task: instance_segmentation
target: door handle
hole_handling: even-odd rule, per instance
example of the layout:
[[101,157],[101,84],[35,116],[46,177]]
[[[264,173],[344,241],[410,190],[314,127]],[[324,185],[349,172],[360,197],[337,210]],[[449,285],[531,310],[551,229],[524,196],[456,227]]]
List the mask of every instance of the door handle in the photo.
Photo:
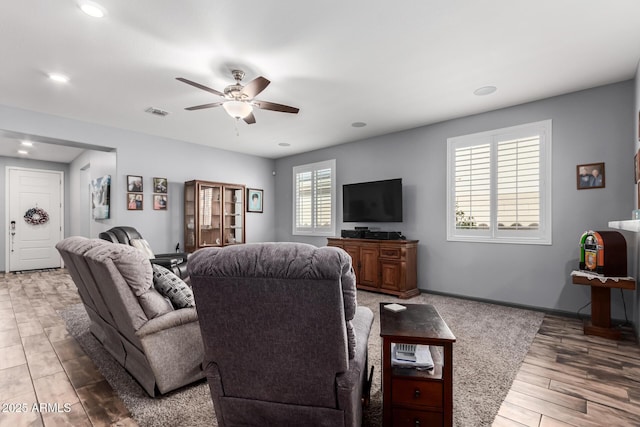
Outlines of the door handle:
[[12,221],[10,222],[11,236],[11,247],[10,251],[13,252],[14,252],[14,240],[16,232],[15,233],[16,225],[16,221]]

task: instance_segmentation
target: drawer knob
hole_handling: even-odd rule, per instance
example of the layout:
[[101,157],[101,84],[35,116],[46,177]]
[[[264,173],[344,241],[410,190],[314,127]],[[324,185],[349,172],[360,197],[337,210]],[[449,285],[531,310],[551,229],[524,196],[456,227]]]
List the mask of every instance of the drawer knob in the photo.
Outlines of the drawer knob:
[[415,419],[414,421],[414,425],[417,427],[419,427],[421,424],[419,419]]
[[419,389],[417,387],[414,391],[414,398],[418,399],[419,398],[420,398],[421,393]]

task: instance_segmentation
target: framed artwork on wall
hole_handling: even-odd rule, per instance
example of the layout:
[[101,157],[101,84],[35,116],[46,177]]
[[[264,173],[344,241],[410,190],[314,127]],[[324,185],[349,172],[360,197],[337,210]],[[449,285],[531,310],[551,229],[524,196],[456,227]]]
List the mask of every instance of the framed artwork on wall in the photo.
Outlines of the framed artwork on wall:
[[636,183],[640,182],[640,163],[639,165],[640,159],[640,148],[636,154],[635,153],[634,160],[635,182]]
[[577,189],[580,190],[586,189],[605,188],[605,163],[593,163],[591,164],[576,165],[577,177]]
[[168,189],[168,185],[167,178],[160,178],[154,177],[153,180],[153,192],[156,193],[166,194]]
[[106,175],[91,181],[91,186],[92,208],[93,219],[100,220],[110,218],[110,175]]
[[127,175],[127,191],[132,192],[137,192],[142,193],[143,191],[143,185],[142,176]]
[[246,202],[247,208],[247,212],[252,212],[263,213],[263,189],[253,189],[247,188],[247,198]]
[[154,194],[153,197],[153,209],[156,210],[167,210],[167,203],[168,205],[167,195],[163,194]]
[[143,194],[137,193],[127,193],[127,209],[130,210],[143,210]]

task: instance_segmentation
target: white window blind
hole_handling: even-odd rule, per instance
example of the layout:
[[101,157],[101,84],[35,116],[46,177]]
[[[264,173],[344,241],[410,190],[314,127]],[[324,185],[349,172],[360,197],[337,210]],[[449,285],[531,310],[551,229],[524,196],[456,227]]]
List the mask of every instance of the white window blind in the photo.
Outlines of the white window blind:
[[294,207],[293,214],[294,219],[293,234],[306,235],[335,235],[335,160],[332,160],[293,167],[293,181],[294,185],[293,192]]
[[498,229],[504,229],[522,230],[529,229],[538,229],[540,221],[540,138],[536,136],[531,138],[499,142],[497,148],[497,194],[498,200],[497,213]]
[[455,183],[456,205],[456,229],[472,229],[478,227],[487,227],[490,223],[490,186],[491,182],[490,171],[490,144],[481,144],[476,146],[457,148],[455,155],[455,172],[456,176]]
[[447,234],[448,240],[545,244],[551,244],[551,120],[448,139],[448,161]]

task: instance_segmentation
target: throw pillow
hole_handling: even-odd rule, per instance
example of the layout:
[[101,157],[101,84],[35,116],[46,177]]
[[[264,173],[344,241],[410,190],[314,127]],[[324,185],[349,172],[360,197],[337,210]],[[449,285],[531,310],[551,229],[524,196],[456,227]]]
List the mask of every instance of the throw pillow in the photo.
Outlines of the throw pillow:
[[131,239],[130,241],[132,246],[140,250],[146,255],[148,259],[155,259],[155,256],[147,241],[144,239]]
[[153,274],[153,280],[156,290],[169,299],[176,310],[177,309],[188,307],[195,307],[195,302],[192,290],[185,282],[166,268],[156,264],[152,264]]
[[138,299],[148,319],[152,319],[167,313],[173,311],[174,309],[170,301],[159,293],[156,289],[150,288],[149,290],[138,297]]

